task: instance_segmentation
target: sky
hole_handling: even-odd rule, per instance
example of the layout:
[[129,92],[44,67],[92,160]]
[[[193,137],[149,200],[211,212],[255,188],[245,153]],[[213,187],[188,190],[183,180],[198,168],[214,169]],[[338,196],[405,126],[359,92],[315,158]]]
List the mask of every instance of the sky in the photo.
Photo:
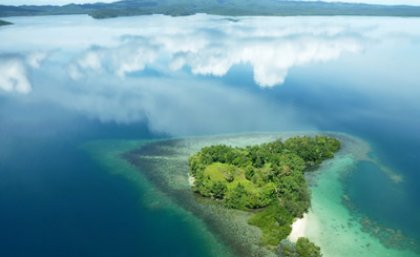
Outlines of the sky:
[[[0,0],[0,4],[9,5],[42,5],[49,4],[58,5],[62,5],[70,3],[82,3],[105,2],[113,2],[116,0]],[[330,2],[358,2],[374,4],[395,4],[416,5],[420,5],[420,0],[323,0]]]

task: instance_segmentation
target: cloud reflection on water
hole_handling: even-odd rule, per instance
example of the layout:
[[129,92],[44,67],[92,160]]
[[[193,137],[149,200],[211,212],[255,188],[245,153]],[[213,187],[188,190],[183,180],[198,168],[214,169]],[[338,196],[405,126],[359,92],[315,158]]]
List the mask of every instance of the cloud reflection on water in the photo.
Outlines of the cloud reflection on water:
[[283,83],[290,69],[339,59],[344,54],[357,54],[386,37],[404,37],[407,32],[399,26],[388,26],[392,21],[349,20],[343,17],[331,18],[314,17],[282,18],[244,18],[234,21],[215,16],[201,15],[175,18],[157,15],[151,16],[111,19],[103,21],[92,20],[84,16],[14,18],[17,25],[2,29],[0,34],[10,39],[0,44],[0,82],[0,95],[17,97],[20,92],[35,101],[51,102],[105,122],[113,121],[123,123],[146,121],[154,131],[176,134],[219,131],[223,128],[234,130],[239,128],[268,130],[292,127],[296,125],[310,127],[297,117],[292,106],[272,102],[268,103],[266,99],[249,91],[225,86],[223,79],[206,81],[207,77],[224,77],[235,65],[246,65],[251,67],[255,83],[261,87],[272,87]]
[[[148,67],[162,66],[175,72],[187,66],[194,75],[208,75],[220,77],[226,75],[233,66],[239,64],[247,64],[252,67],[255,83],[263,87],[271,87],[283,83],[290,68],[312,63],[324,62],[338,58],[344,53],[356,53],[362,50],[362,41],[357,37],[349,36],[347,31],[344,27],[311,25],[298,23],[284,24],[269,21],[264,24],[244,22],[232,23],[228,21],[219,21],[219,26],[210,28],[191,25],[191,20],[187,20],[184,24],[178,24],[184,29],[176,33],[171,27],[157,26],[135,36],[126,35],[122,37],[120,46],[110,48],[102,47],[95,47],[88,50],[70,65],[69,73],[72,78],[78,79],[86,69],[88,73],[101,71],[112,72],[121,77],[131,72],[141,71]],[[209,22],[211,26],[211,18]]]

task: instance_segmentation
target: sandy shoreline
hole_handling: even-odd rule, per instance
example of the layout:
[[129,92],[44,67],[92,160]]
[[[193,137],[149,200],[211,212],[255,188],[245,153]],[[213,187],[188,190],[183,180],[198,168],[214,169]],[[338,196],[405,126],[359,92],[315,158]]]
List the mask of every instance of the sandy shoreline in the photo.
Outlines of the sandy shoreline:
[[195,178],[190,174],[188,174],[188,182],[191,187],[193,187],[195,183]]
[[305,213],[303,217],[299,219],[296,219],[292,225],[292,230],[288,237],[288,238],[291,242],[295,242],[301,237],[305,237],[306,230],[308,218],[307,214]]

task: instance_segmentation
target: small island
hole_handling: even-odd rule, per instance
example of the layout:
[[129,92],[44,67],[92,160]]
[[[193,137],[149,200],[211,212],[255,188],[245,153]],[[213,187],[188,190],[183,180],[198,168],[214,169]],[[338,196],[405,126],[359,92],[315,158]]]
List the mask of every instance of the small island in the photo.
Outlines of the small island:
[[291,231],[291,226],[294,220],[303,216],[310,206],[310,194],[304,173],[314,170],[325,160],[333,157],[342,145],[337,139],[326,136],[318,136],[312,137],[304,136],[290,138],[284,141],[279,140],[254,146],[249,146],[241,148],[224,145],[216,145],[205,147],[189,158],[189,165],[193,191],[199,195],[211,199],[227,208],[240,210],[252,213],[248,223],[259,228],[262,232],[261,244],[274,251],[278,251],[283,256],[309,256],[314,257],[321,256],[320,249],[306,238],[299,238],[295,244],[285,240]]
[[11,25],[12,25],[12,23],[2,20],[0,20],[0,26]]

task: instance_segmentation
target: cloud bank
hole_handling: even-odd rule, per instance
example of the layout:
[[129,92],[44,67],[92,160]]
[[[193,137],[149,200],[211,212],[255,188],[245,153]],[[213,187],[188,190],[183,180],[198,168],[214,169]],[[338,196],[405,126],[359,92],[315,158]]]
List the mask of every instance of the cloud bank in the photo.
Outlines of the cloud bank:
[[[258,93],[261,87],[275,87],[284,83],[291,69],[297,69],[338,60],[344,56],[355,56],[378,44],[385,37],[397,40],[412,32],[412,20],[379,20],[316,17],[298,18],[245,18],[235,21],[216,16],[198,15],[187,17],[170,17],[157,15],[97,21],[84,16],[63,16],[58,23],[56,17],[31,17],[29,24],[26,18],[15,18],[13,28],[5,28],[0,31],[0,37],[9,39],[0,42],[0,79],[0,95],[56,105],[100,121],[123,123],[146,122],[153,131],[175,134],[215,132],[241,130],[272,130],[308,127],[296,114],[293,106],[273,101]],[[255,87],[251,90],[240,85],[227,86],[224,77],[237,65],[247,66],[252,70]],[[38,34],[28,43],[27,38]]]
[[125,77],[128,73],[142,71],[147,67],[176,71],[188,68],[192,74],[197,75],[221,77],[226,75],[233,66],[240,64],[250,65],[253,71],[255,83],[262,87],[272,87],[284,83],[288,73],[289,69],[313,63],[321,63],[336,59],[345,53],[356,53],[361,51],[363,47],[359,39],[347,35],[342,29],[334,27],[322,27],[307,24],[308,28],[302,28],[300,24],[283,24],[277,25],[269,23],[270,27],[262,27],[258,24],[247,23],[231,24],[225,21],[223,27],[207,29],[203,27],[189,26],[175,34],[172,26],[155,27],[135,36],[124,36],[120,45],[111,48],[101,47],[92,47],[69,65],[68,72],[73,79],[81,79],[85,73],[113,72],[120,77]]

